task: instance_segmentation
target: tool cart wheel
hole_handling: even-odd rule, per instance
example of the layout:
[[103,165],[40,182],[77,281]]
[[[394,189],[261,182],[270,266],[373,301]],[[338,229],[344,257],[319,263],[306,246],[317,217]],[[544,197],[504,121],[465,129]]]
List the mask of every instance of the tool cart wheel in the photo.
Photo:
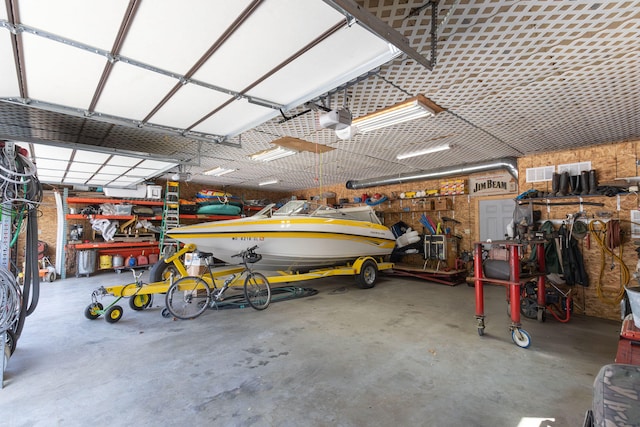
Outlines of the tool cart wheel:
[[372,259],[364,261],[361,267],[360,272],[356,277],[356,282],[357,286],[364,289],[373,287],[377,279],[378,271],[376,263]]
[[130,308],[136,311],[140,311],[145,309],[151,305],[152,301],[152,295],[148,294],[138,294],[133,296],[129,300],[129,304]]
[[524,329],[518,328],[514,328],[512,331],[512,339],[515,344],[522,348],[527,348],[531,345],[531,340],[530,336]]
[[92,320],[97,319],[100,315],[100,313],[103,309],[103,305],[100,303],[90,303],[86,308],[84,313],[86,318],[90,320]]
[[478,334],[479,336],[483,336],[484,334],[484,328],[479,328],[481,327],[477,328]]
[[123,314],[123,308],[117,305],[114,305],[106,310],[105,315],[105,320],[109,323],[115,323],[120,320]]

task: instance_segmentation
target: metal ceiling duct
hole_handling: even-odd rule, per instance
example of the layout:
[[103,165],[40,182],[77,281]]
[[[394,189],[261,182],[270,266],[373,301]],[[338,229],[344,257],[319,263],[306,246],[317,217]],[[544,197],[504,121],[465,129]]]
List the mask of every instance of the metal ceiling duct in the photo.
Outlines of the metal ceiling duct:
[[397,184],[416,181],[436,179],[459,175],[467,175],[473,173],[485,172],[503,169],[507,170],[517,181],[518,179],[517,159],[512,157],[508,157],[454,167],[440,168],[427,171],[422,171],[405,174],[376,178],[361,180],[349,180],[346,184],[346,189],[358,189],[371,187]]

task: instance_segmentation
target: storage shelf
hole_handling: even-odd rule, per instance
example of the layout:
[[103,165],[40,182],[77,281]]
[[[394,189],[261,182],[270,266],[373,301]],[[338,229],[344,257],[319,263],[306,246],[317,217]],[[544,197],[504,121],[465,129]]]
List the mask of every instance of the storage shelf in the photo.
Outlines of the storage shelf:
[[[99,215],[67,214],[65,219],[75,219],[80,220],[92,218],[101,219],[126,220],[132,219],[136,216],[138,219],[155,220],[161,221],[163,216],[125,215]],[[235,219],[240,218],[240,216],[218,215],[187,214],[180,214],[180,219],[205,219],[214,220]]]
[[106,203],[117,204],[121,204],[125,202],[129,204],[141,205],[156,206],[163,206],[164,201],[160,200],[136,199],[96,198],[78,197],[67,197],[67,203],[72,204],[101,204]]
[[100,242],[78,243],[76,244],[70,243],[69,246],[73,246],[77,249],[100,249],[123,248],[128,248],[133,247],[138,248],[149,247],[149,248],[158,246],[159,242],[155,241],[147,241],[143,242]]
[[98,214],[94,215],[72,214],[67,214],[65,219],[79,219],[79,220],[92,218],[99,219],[127,220],[132,219],[136,217],[139,219],[154,220],[162,220],[162,216],[154,216],[132,215],[102,215]]

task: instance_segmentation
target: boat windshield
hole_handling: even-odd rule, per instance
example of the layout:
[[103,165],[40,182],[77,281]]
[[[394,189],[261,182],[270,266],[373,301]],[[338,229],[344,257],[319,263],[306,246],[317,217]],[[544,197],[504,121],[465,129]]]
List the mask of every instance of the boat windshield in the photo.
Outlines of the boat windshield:
[[267,205],[254,215],[255,216],[259,216],[261,215],[269,217],[272,216],[273,212],[273,208],[275,207],[275,203],[272,203]]
[[303,215],[308,215],[310,212],[310,203],[305,200],[291,200],[277,210],[277,212],[273,212],[273,216],[280,216]]
[[381,222],[374,212],[370,207],[366,206],[343,208],[335,208],[324,205],[320,205],[304,200],[293,200],[288,202],[276,211],[271,214],[274,216],[288,216],[307,215],[317,217],[344,219],[369,222],[377,224],[381,224]]

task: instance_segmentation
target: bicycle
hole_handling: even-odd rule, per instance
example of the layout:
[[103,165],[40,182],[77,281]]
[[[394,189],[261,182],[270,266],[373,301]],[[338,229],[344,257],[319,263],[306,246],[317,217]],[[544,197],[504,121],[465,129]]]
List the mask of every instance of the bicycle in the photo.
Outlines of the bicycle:
[[255,252],[257,245],[232,256],[233,257],[242,257],[241,265],[245,268],[240,272],[230,275],[224,282],[221,288],[216,287],[212,266],[209,260],[213,254],[205,253],[200,253],[200,257],[204,257],[213,290],[206,280],[204,280],[205,275],[199,276],[188,276],[180,278],[171,284],[167,291],[165,299],[167,311],[176,318],[184,320],[194,319],[200,315],[208,308],[214,308],[216,303],[224,299],[224,295],[231,283],[246,275],[244,283],[244,295],[248,304],[256,310],[265,310],[271,302],[271,290],[268,280],[263,274],[252,271],[249,265],[259,261],[263,257]]

